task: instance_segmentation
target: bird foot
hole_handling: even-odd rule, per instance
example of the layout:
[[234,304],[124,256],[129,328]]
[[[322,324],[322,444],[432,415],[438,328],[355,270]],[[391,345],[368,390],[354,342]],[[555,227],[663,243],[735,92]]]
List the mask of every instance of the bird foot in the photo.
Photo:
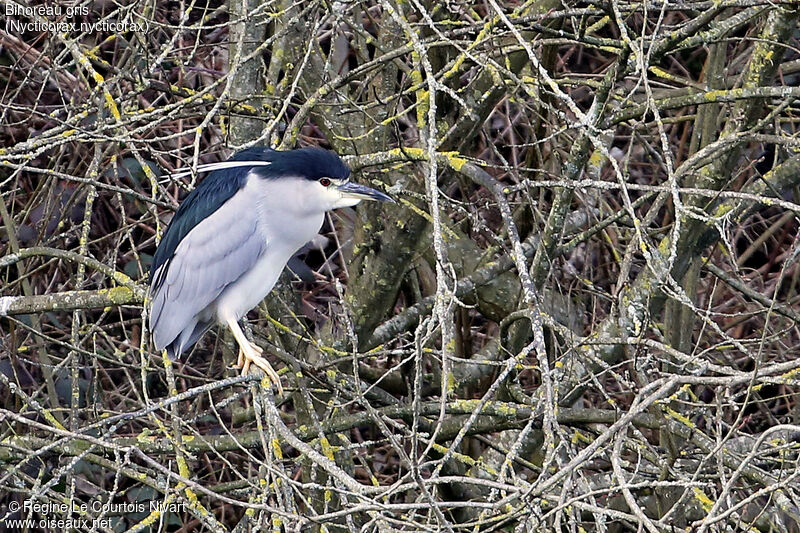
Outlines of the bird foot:
[[268,361],[262,356],[263,350],[258,346],[248,341],[245,345],[240,344],[239,349],[237,363],[232,367],[242,369],[241,375],[247,375],[252,364],[264,371],[264,372],[277,388],[279,396],[283,394],[283,391],[279,376]]

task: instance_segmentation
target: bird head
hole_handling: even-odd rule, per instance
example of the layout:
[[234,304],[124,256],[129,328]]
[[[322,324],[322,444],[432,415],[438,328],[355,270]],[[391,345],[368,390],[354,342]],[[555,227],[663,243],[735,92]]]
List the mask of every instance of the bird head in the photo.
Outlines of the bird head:
[[[244,187],[249,177],[254,176],[264,180],[266,186],[262,191],[270,196],[270,203],[281,204],[289,210],[308,213],[329,211],[337,208],[354,206],[362,200],[374,200],[384,202],[395,202],[388,195],[350,180],[350,170],[335,152],[311,147],[279,152],[265,147],[256,146],[238,152],[226,161],[200,165],[193,172],[211,172],[203,187],[209,191],[228,191],[222,200],[226,200],[236,190]],[[172,179],[191,174],[191,169],[172,174]]]
[[389,196],[370,187],[354,182],[350,180],[350,170],[335,153],[324,150],[311,148],[285,152],[290,159],[295,158],[301,159],[304,164],[300,164],[295,168],[303,168],[305,178],[313,183],[310,192],[311,197],[318,199],[322,208],[329,210],[357,205],[361,200],[374,200],[384,202],[394,202]]
[[344,163],[339,156],[332,152],[317,148],[303,148],[289,151],[264,151],[260,153],[269,158],[269,165],[255,168],[262,177],[279,181],[286,180],[287,196],[292,195],[296,203],[302,203],[309,211],[327,211],[339,208],[354,206],[362,200],[374,200],[384,202],[393,202],[394,200],[382,192],[350,180],[350,170]]

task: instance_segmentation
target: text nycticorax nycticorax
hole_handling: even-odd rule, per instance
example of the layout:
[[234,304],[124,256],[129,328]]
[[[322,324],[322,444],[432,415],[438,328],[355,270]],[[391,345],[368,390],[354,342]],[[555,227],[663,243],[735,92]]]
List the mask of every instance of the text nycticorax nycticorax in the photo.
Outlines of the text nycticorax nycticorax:
[[174,359],[189,348],[216,322],[228,326],[240,348],[236,367],[246,374],[251,364],[261,368],[282,392],[279,378],[258,347],[247,340],[237,322],[270,292],[287,262],[297,250],[314,237],[321,228],[326,211],[357,204],[363,199],[391,201],[388,196],[371,188],[349,181],[350,170],[335,153],[316,148],[276,151],[261,146],[242,150],[225,162],[202,165],[197,171],[212,171],[183,201],[161,240],[152,263],[150,297],[152,302],[150,324],[155,347]]

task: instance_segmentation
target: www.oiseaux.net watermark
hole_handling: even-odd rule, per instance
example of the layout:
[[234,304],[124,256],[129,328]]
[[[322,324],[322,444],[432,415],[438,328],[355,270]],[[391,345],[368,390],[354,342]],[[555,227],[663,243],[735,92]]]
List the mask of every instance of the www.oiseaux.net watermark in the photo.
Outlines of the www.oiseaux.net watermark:
[[15,531],[36,528],[53,531],[68,530],[84,530],[102,528],[111,528],[113,517],[134,513],[150,513],[157,512],[163,515],[168,512],[179,513],[185,511],[185,503],[154,500],[143,502],[104,502],[100,500],[88,502],[59,503],[55,502],[39,502],[27,500],[22,503],[15,501],[9,502],[5,520],[0,518],[0,525],[4,525],[9,531]]

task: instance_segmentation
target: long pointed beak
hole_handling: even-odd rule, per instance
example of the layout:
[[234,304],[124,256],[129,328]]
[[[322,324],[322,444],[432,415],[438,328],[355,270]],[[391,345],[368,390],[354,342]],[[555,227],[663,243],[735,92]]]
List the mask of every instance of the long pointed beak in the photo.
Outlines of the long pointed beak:
[[337,187],[344,197],[371,200],[375,200],[383,202],[395,202],[391,197],[381,192],[366,186],[353,182],[348,181],[342,184]]

